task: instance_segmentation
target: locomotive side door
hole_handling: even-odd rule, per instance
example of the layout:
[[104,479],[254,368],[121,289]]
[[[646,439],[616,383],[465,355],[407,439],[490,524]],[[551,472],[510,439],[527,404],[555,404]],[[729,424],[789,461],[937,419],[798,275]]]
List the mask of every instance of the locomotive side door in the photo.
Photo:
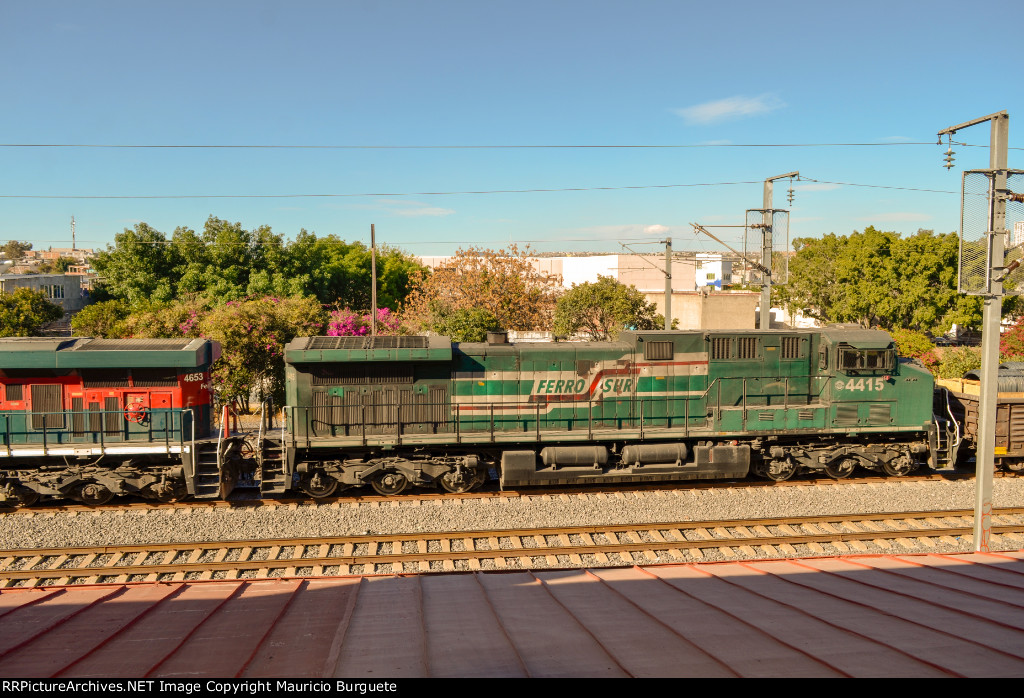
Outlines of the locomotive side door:
[[145,392],[125,392],[124,397],[124,422],[127,428],[127,438],[131,439],[133,434],[139,434],[148,431],[151,417],[150,410],[149,394]]
[[151,428],[154,434],[154,438],[159,438],[170,437],[175,427],[171,416],[172,402],[172,392],[154,392],[150,394],[150,412]]

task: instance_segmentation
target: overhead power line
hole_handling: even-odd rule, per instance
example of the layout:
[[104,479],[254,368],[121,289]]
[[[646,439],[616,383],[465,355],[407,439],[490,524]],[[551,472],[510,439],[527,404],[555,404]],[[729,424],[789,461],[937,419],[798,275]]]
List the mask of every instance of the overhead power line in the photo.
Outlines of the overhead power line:
[[292,144],[113,144],[91,143],[0,143],[2,148],[73,148],[146,149],[235,149],[378,150],[438,150],[451,149],[455,150],[492,149],[679,149],[702,148],[799,148],[822,147],[875,147],[936,146],[933,141],[924,142],[848,143],[709,143],[687,144],[493,144],[459,145],[448,144],[434,145],[396,145],[310,144],[306,145]]
[[587,191],[599,191],[722,186],[753,184],[760,183],[756,181],[728,182],[622,186],[547,188],[520,189],[414,192],[394,192],[295,194],[235,194],[213,195],[58,195],[54,194],[34,195],[0,194],[0,198],[9,199],[229,199],[318,198],[376,197],[468,195]]
[[863,187],[925,192],[930,193],[960,194],[960,190],[944,190],[904,187],[889,185],[868,184],[819,180],[801,176],[800,181],[841,186]]
[[[744,181],[645,185],[512,189],[445,191],[339,193],[273,194],[187,194],[165,195],[84,195],[62,194],[0,194],[0,199],[144,200],[157,199],[280,199],[430,196],[482,195],[507,194],[609,191],[728,186],[762,184],[760,180]],[[875,184],[857,183],[822,180],[801,176],[800,181],[805,182],[843,186],[877,188],[930,193],[959,194],[959,191],[931,189]]]

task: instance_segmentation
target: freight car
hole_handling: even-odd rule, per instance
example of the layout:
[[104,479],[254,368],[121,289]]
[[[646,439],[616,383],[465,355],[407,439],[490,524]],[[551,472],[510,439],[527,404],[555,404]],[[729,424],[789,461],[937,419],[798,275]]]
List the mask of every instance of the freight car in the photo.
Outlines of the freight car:
[[509,344],[499,332],[486,343],[453,343],[442,337],[303,337],[290,342],[285,350],[287,403],[281,425],[261,437],[258,475],[265,493],[283,492],[294,485],[312,497],[325,497],[348,488],[370,485],[378,494],[398,494],[410,487],[439,485],[452,493],[475,489],[490,476],[505,486],[663,481],[745,477],[751,473],[773,480],[785,480],[800,472],[821,472],[838,479],[850,475],[857,466],[899,477],[941,457],[939,450],[947,442],[947,426],[932,419],[934,380],[924,368],[899,361],[894,342],[885,332],[841,327],[809,330],[623,332],[616,342]]
[[209,368],[219,354],[218,344],[201,339],[0,338],[0,501],[27,506],[41,497],[74,499],[91,505],[101,504],[117,494],[132,494],[159,500],[171,500],[189,495],[212,497],[225,495],[233,485],[241,466],[241,444],[238,439],[224,439],[214,430]]
[[[1000,365],[997,376],[997,396],[994,461],[998,468],[1017,473],[1024,471],[1024,362],[1008,362]],[[980,381],[980,371],[970,371],[961,379],[941,379],[937,381],[936,400],[936,413],[948,415],[948,422],[953,428],[950,441],[951,451],[951,460],[959,466],[965,466],[969,456],[976,452],[978,436]]]

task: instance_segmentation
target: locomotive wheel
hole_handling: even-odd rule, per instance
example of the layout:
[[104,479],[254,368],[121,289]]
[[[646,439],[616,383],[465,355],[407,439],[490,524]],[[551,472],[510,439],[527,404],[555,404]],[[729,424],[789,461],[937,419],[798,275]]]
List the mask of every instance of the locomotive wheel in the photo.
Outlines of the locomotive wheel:
[[906,455],[900,455],[883,464],[883,470],[887,475],[895,477],[905,476],[914,470],[916,466],[912,459]]
[[79,490],[78,495],[81,502],[88,506],[100,506],[110,501],[115,494],[106,487],[98,483],[89,483],[82,486]]
[[463,472],[460,478],[460,474],[454,471],[449,471],[440,478],[440,485],[447,491],[453,493],[463,493],[471,491],[480,486],[483,482],[483,474],[477,471],[472,471],[468,473]]
[[1018,459],[1007,459],[1003,461],[1003,466],[1008,472],[1019,473],[1024,472],[1024,460]]
[[763,474],[769,479],[779,482],[790,479],[796,472],[797,468],[793,462],[788,460],[772,460],[763,468]]
[[323,498],[328,497],[335,493],[339,484],[337,480],[321,472],[315,472],[312,476],[303,478],[299,484],[300,490],[309,496],[315,498]]
[[397,495],[404,491],[409,485],[408,479],[402,474],[398,472],[380,472],[375,475],[371,482],[371,486],[378,494],[386,496]]
[[852,474],[856,466],[856,460],[849,458],[829,463],[825,468],[825,472],[831,477],[835,479],[840,479],[845,478]]
[[6,500],[17,508],[29,507],[33,505],[38,501],[40,497],[39,493],[29,488],[20,486],[15,489],[15,498]]

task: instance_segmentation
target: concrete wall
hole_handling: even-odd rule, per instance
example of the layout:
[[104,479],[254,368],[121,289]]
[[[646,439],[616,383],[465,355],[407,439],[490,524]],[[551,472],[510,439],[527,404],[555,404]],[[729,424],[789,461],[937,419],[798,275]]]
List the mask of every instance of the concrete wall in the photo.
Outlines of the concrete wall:
[[[759,294],[747,292],[713,292],[709,293],[693,292],[674,292],[672,299],[672,316],[678,322],[677,329],[754,329],[757,317],[755,310],[759,302]],[[648,302],[654,302],[660,313],[664,314],[664,294],[651,294],[644,294]]]
[[6,274],[0,276],[0,292],[11,293],[18,288],[28,288],[33,290],[42,291],[51,302],[61,307],[66,313],[79,311],[86,305],[86,298],[82,288],[82,277],[78,275],[50,274]]

